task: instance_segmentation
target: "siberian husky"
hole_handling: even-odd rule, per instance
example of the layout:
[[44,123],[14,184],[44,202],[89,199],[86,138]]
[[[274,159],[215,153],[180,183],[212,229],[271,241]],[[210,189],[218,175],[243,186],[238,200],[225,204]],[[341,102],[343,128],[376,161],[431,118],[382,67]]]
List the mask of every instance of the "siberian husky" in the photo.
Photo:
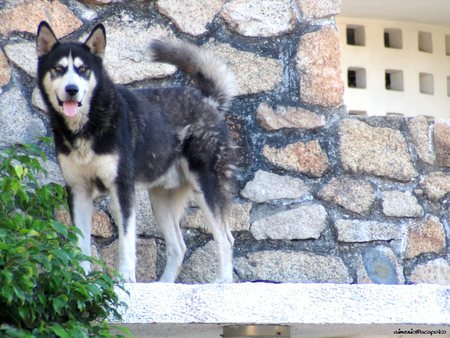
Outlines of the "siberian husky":
[[[224,116],[236,91],[235,80],[225,65],[206,51],[194,45],[175,39],[151,40],[148,51],[153,60],[175,65],[195,82],[197,87],[185,87],[130,89],[114,84],[101,63],[106,44],[105,28],[101,23],[93,29],[84,43],[58,40],[48,23],[41,22],[37,31],[38,85],[47,107],[54,136],[57,157],[68,187],[70,212],[73,224],[81,230],[79,245],[85,255],[91,254],[91,226],[94,198],[109,192],[115,208],[119,234],[119,271],[126,281],[135,282],[136,240],[135,188],[143,188],[148,191],[154,215],[160,226],[166,242],[166,265],[160,281],[174,283],[180,271],[186,248],[179,225],[187,201],[192,197],[198,205],[212,229],[219,260],[218,282],[232,282],[233,276],[232,262],[233,238],[227,224],[227,211],[234,179],[233,150]],[[86,271],[90,270],[89,263],[82,262]]]

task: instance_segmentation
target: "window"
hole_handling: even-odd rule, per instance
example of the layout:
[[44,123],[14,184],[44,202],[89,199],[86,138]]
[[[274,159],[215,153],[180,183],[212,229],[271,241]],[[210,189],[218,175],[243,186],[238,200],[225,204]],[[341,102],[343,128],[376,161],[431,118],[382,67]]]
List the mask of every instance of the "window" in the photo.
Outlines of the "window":
[[419,73],[419,79],[420,89],[420,93],[426,94],[430,94],[430,95],[434,94],[434,86],[433,75],[428,73]]
[[446,55],[449,56],[450,56],[450,35],[445,35],[445,41]]
[[428,53],[432,53],[433,49],[432,42],[432,34],[428,32],[425,32],[419,31],[418,36],[418,45],[419,51],[425,52]]
[[346,35],[347,43],[348,45],[359,46],[365,46],[365,30],[364,26],[354,25],[348,25],[346,29]]
[[398,91],[402,91],[404,90],[403,77],[403,72],[400,70],[386,70],[385,73],[385,88],[388,90]]
[[450,97],[450,77],[447,77],[447,96]]
[[351,67],[353,68],[349,68],[347,73],[348,87],[353,88],[366,88],[366,72],[364,68]]
[[384,31],[384,44],[386,48],[402,49],[402,32],[400,29],[390,28],[386,28]]

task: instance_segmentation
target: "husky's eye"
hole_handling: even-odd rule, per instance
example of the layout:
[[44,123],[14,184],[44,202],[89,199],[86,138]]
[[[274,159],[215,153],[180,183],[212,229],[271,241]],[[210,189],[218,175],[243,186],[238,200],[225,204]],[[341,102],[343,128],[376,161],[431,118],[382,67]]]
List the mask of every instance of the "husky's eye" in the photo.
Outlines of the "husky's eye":
[[85,66],[83,65],[78,68],[80,73],[84,73],[88,71],[88,68]]
[[62,74],[64,71],[64,67],[60,65],[56,65],[54,68],[54,71],[59,74]]

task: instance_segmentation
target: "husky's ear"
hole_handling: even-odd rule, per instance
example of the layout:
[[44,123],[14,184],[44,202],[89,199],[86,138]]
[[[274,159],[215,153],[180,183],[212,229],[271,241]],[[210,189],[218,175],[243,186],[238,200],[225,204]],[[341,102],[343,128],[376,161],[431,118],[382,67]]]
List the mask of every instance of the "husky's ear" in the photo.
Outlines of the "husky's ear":
[[94,27],[94,28],[87,39],[86,38],[85,45],[89,48],[91,52],[100,57],[102,57],[104,53],[106,45],[106,35],[105,28],[102,23]]
[[39,24],[37,34],[36,47],[38,56],[41,56],[47,54],[53,47],[58,41],[58,40],[55,35],[50,26],[47,22],[43,21]]

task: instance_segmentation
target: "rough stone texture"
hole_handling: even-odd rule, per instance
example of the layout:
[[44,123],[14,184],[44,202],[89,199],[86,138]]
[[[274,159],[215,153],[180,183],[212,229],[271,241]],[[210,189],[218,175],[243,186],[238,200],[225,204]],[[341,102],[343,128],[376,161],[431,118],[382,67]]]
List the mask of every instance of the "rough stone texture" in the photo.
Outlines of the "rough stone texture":
[[412,118],[409,122],[409,128],[412,138],[413,143],[417,152],[419,158],[424,162],[431,165],[435,162],[435,155],[432,149],[429,131],[430,127],[429,126],[428,119],[423,116]]
[[331,179],[329,183],[322,188],[318,193],[318,197],[324,200],[338,205],[350,211],[360,214],[365,214],[369,213],[375,200],[375,195],[371,184],[366,181],[352,179],[348,177],[338,178],[337,177]]
[[251,0],[232,0],[224,5],[221,14],[230,28],[242,35],[254,37],[264,37],[281,35],[290,32],[295,28],[296,20],[295,12],[291,5],[291,0],[261,0],[257,1]]
[[178,282],[185,283],[212,283],[217,279],[218,267],[218,261],[214,241],[210,241],[204,246],[196,250],[183,264],[182,269],[178,278]]
[[47,112],[47,108],[43,99],[38,88],[37,87],[33,89],[32,96],[32,105],[40,110],[44,112]]
[[450,193],[450,173],[440,172],[433,172],[423,178],[420,183],[422,188],[424,191],[427,198],[434,202],[437,202],[449,193]]
[[300,73],[300,96],[303,101],[328,107],[339,106],[343,103],[344,84],[343,82],[340,61],[340,48],[339,35],[335,27],[327,26],[323,26],[319,30],[302,35],[296,60],[297,66]]
[[314,140],[306,143],[300,142],[288,145],[284,148],[277,148],[266,145],[264,146],[263,151],[264,156],[273,164],[281,167],[287,170],[295,170],[312,177],[321,177],[328,168],[329,166],[327,154],[322,149],[318,141]]
[[197,0],[158,0],[156,4],[159,11],[164,15],[170,18],[181,31],[195,36],[207,32],[207,26],[219,11],[223,2],[222,0],[211,0],[207,1]]
[[56,183],[64,186],[65,184],[64,178],[62,177],[62,173],[60,168],[59,165],[51,160],[47,159],[46,161],[40,160],[41,165],[45,169],[47,173],[38,173],[35,177],[42,183],[40,184]]
[[150,39],[168,36],[169,30],[160,26],[148,26],[147,21],[134,19],[126,12],[122,12],[121,14],[108,19],[105,23],[108,44],[105,51],[104,64],[110,75],[115,82],[122,83],[130,83],[150,78],[162,78],[175,73],[175,67],[170,65],[159,63],[151,62],[148,56],[147,48]]
[[418,202],[416,197],[411,194],[411,192],[391,191],[386,191],[382,193],[382,202],[383,212],[386,216],[399,217],[420,217],[424,215],[424,211],[422,207]]
[[365,123],[357,120],[347,119],[342,122],[339,130],[340,138],[340,151],[341,159],[344,170],[354,173],[361,174],[365,174],[402,181],[408,181],[414,178],[417,174],[409,156],[407,144],[403,136],[400,131],[389,128],[382,128],[372,127]]
[[403,268],[399,263],[392,249],[384,246],[378,246],[373,248],[369,248],[364,251],[358,259],[357,278],[358,283],[391,284],[404,284]]
[[304,20],[308,20],[322,18],[336,15],[340,13],[340,0],[296,0],[297,5],[301,13],[301,15]]
[[[109,217],[103,210],[95,209],[92,216],[92,229],[91,231],[93,236],[105,238],[111,238],[114,234],[114,227]],[[57,220],[66,225],[71,225],[71,219],[69,211],[66,209],[62,208],[57,211],[55,216]]]
[[307,196],[309,193],[309,189],[301,179],[289,176],[275,174],[258,169],[253,180],[249,181],[241,192],[242,196],[258,203],[266,202],[271,200],[284,199],[295,199]]
[[[136,278],[137,282],[152,282],[156,280],[156,269],[157,251],[156,244],[154,239],[138,239],[136,248],[137,255]],[[118,240],[117,240],[107,246],[98,249],[98,255],[104,262],[108,271],[117,270],[118,266]]]
[[400,239],[404,237],[404,231],[401,226],[388,223],[384,223],[375,221],[347,220],[342,219],[335,221],[334,225],[338,235],[338,241],[343,242],[368,242],[378,240],[387,241]]
[[275,110],[270,107],[267,103],[263,102],[259,106],[257,110],[257,118],[262,127],[267,130],[270,131],[278,130],[284,128],[316,129],[325,126],[325,121],[324,117],[302,108],[296,107],[291,107],[277,106]]
[[419,255],[423,253],[442,253],[446,246],[444,227],[437,217],[432,216],[423,220],[411,222],[408,226],[406,256],[408,259]]
[[5,55],[0,49],[0,94],[1,92],[1,88],[9,82],[11,75],[10,69]]
[[9,60],[15,65],[25,71],[29,75],[33,77],[37,77],[37,63],[36,46],[34,42],[21,42],[23,43],[10,44],[5,46],[5,51]]
[[[250,227],[250,211],[252,207],[252,203],[232,203],[229,212],[229,216],[228,223],[231,231],[248,231]],[[206,233],[211,233],[211,229],[208,223],[206,222],[200,209],[196,208],[192,212],[187,214],[182,220],[181,223],[182,227],[190,228],[199,229]]]
[[410,277],[410,281],[417,284],[420,283],[442,284],[447,286],[450,285],[450,265],[444,258],[440,258],[421,264],[417,265],[413,270]]
[[109,217],[104,211],[100,210],[96,210],[93,214],[92,227],[92,235],[104,238],[109,238],[113,236],[115,232],[114,230],[115,230],[113,225]]
[[82,23],[71,10],[59,1],[55,0],[50,1],[46,0],[37,1],[31,0],[21,0],[17,1],[10,0],[6,1],[12,5],[0,11],[0,34],[9,36],[14,32],[25,32],[35,34],[39,23],[43,20],[48,21],[57,36],[61,37],[71,33],[81,27]]
[[0,136],[0,146],[4,146],[19,143],[28,143],[36,140],[37,137],[41,136],[45,136],[47,132],[43,122],[32,114],[22,92],[18,88],[14,86],[0,95]]
[[440,166],[446,167],[450,167],[450,118],[445,120],[436,120],[434,127],[434,138],[436,157],[437,161]]
[[314,204],[312,205],[308,205],[300,206],[294,209],[280,212],[274,214],[260,219],[253,222],[250,230],[256,240],[271,239],[280,239],[284,240],[301,239],[318,239],[326,226],[326,221],[327,213],[322,205]]
[[274,89],[279,83],[282,77],[283,66],[279,61],[269,58],[259,56],[253,53],[240,51],[227,44],[210,43],[205,46],[210,49],[218,58],[225,61],[230,67],[235,76],[239,86],[238,95],[253,94]]
[[304,252],[280,251],[263,251],[248,254],[247,257],[240,257],[235,260],[235,269],[243,281],[259,280],[281,282],[303,282],[326,283],[351,283],[352,279],[349,275],[348,270],[340,258],[328,255],[320,255]]

